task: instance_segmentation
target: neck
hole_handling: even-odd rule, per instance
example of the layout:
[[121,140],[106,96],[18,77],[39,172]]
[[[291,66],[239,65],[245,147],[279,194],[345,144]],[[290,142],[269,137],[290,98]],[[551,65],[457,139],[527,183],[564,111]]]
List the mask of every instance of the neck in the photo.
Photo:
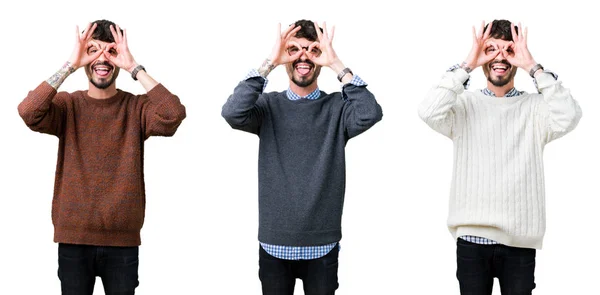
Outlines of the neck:
[[296,94],[302,97],[304,97],[316,90],[318,87],[316,82],[315,82],[310,85],[305,87],[301,87],[295,84],[294,82],[290,81],[290,90],[294,92]]
[[90,83],[89,87],[88,92],[87,92],[89,96],[95,99],[106,99],[112,97],[117,94],[116,84],[112,83],[108,88],[104,89],[100,89],[96,87],[92,84]]
[[503,86],[496,86],[492,84],[492,83],[488,81],[487,84],[487,88],[494,93],[496,97],[504,97],[513,87],[514,89],[514,80],[510,81],[510,82]]

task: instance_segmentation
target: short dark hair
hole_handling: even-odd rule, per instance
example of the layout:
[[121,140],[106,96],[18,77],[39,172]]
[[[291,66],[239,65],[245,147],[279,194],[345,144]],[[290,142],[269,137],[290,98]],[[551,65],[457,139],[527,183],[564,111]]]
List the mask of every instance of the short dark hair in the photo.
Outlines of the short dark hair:
[[[302,19],[303,20],[299,20],[294,23],[295,27],[300,26],[301,26],[301,28],[295,35],[296,38],[304,38],[310,41],[317,41],[318,37],[317,33],[315,29],[314,22],[308,20]],[[319,27],[319,28],[322,34],[323,30],[323,29]]]
[[[513,41],[513,38],[511,30],[511,22],[507,20],[495,20],[491,23],[492,25],[490,35],[491,38],[499,39],[507,41]],[[518,36],[518,28],[519,27],[515,26],[515,31]],[[484,28],[484,33],[487,28],[489,24],[487,24]]]
[[[92,27],[95,23],[97,26],[93,33],[92,38],[93,39],[109,43],[111,43],[115,42],[114,38],[110,30],[110,26],[112,25],[116,31],[116,24],[113,22],[104,19],[102,20],[97,20],[92,23]],[[121,33],[123,33],[123,30],[121,29]]]

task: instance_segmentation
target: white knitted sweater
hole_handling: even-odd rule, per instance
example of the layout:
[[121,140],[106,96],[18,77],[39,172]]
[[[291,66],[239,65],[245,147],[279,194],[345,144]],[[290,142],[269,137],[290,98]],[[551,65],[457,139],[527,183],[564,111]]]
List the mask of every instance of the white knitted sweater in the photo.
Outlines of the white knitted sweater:
[[469,75],[461,69],[446,73],[439,84],[430,91],[419,107],[419,115],[430,127],[452,139],[454,144],[454,161],[452,185],[450,194],[448,227],[454,238],[466,235],[484,237],[509,246],[541,249],[545,230],[545,202],[543,160],[543,149],[547,143],[562,136],[575,128],[582,115],[580,107],[564,87],[548,73],[539,74],[536,80],[540,94],[525,94],[513,97],[491,97],[478,92],[465,92],[463,85]]

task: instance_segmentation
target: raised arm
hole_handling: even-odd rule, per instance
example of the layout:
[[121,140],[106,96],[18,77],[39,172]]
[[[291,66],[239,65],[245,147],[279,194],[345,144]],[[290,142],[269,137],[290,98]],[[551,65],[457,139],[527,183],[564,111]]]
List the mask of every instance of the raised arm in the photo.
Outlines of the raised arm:
[[28,96],[18,105],[18,111],[27,126],[34,131],[60,136],[63,120],[63,107],[62,99],[69,95],[66,93],[57,94],[57,90],[67,77],[79,68],[84,66],[99,57],[102,51],[91,54],[87,53],[87,48],[94,43],[92,40],[92,36],[97,24],[88,24],[85,30],[80,33],[76,25],[75,45],[71,55],[67,62],[54,74],[50,78],[43,82],[34,90],[29,92]]
[[282,32],[280,23],[278,25],[275,43],[269,56],[256,71],[250,72],[244,81],[240,82],[222,108],[222,115],[232,128],[253,133],[258,135],[262,120],[265,112],[264,103],[259,99],[266,85],[266,78],[273,69],[280,65],[292,62],[299,58],[303,52],[301,51],[291,56],[286,51],[286,47],[291,38],[299,31],[301,27],[292,25],[287,28]]
[[515,25],[511,24],[513,42],[502,49],[504,55],[510,63],[521,68],[530,74],[535,80],[538,90],[544,96],[544,102],[538,109],[541,127],[544,131],[544,136],[545,142],[549,142],[562,136],[574,129],[577,125],[582,115],[582,111],[578,104],[571,95],[569,90],[563,87],[561,81],[559,81],[551,74],[543,71],[541,65],[537,64],[533,58],[527,46],[527,38],[528,30],[519,23],[518,28],[520,33],[518,35]]

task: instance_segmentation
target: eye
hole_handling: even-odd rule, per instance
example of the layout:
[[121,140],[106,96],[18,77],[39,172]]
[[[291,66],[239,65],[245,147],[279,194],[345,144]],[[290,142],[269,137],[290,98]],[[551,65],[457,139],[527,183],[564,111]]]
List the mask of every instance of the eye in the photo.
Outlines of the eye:
[[289,47],[287,50],[290,55],[292,55],[296,54],[299,50],[299,48],[295,46],[291,46],[293,47]]
[[87,51],[89,55],[96,53],[98,51],[97,48],[93,47],[88,48],[88,51]]
[[485,49],[485,53],[490,54],[488,53],[492,53],[496,51],[496,48],[492,46],[489,47]]
[[108,53],[114,56],[118,55],[117,54],[117,51],[113,48],[112,48],[107,52],[110,52]]

